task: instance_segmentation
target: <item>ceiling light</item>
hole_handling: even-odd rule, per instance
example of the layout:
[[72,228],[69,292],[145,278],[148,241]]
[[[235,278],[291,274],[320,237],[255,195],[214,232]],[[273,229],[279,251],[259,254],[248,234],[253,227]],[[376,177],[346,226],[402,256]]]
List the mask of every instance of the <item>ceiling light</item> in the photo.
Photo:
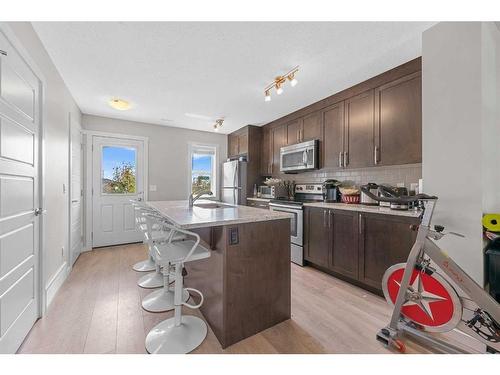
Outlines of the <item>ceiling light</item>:
[[108,104],[114,109],[123,111],[128,110],[132,107],[131,106],[129,102],[123,99],[118,98],[114,98],[110,100]]
[[213,124],[214,131],[218,132],[221,127],[222,127],[224,120],[223,118],[219,118],[221,119],[217,119],[214,125]]
[[294,87],[298,82],[294,75],[298,72],[299,67],[297,66],[284,75],[282,76],[277,76],[272,83],[267,86],[264,90],[265,94],[265,101],[267,102],[271,101],[270,90],[273,88],[275,88],[278,95],[282,94],[284,90],[283,87],[287,80],[289,81],[291,86]]

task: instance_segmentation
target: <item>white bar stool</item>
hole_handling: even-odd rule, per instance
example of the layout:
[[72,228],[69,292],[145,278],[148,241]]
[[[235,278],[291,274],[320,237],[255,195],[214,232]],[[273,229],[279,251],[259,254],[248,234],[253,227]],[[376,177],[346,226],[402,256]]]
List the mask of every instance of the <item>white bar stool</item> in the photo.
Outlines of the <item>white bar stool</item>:
[[[166,268],[170,265],[174,265],[175,269],[175,295],[174,299],[175,309],[174,317],[166,320],[155,326],[148,334],[145,341],[146,350],[152,354],[180,354],[189,353],[200,345],[206,337],[207,331],[207,325],[203,320],[195,316],[190,315],[182,316],[182,305],[194,309],[201,307],[204,300],[203,295],[199,290],[191,288],[183,288],[183,279],[182,272],[186,262],[194,261],[208,258],[211,254],[209,250],[200,245],[200,237],[195,233],[173,228],[171,229],[185,234],[189,237],[194,237],[195,240],[187,240],[180,242],[170,242],[166,244],[160,244],[153,246],[161,259],[162,265]],[[199,304],[193,305],[186,303],[183,298],[185,291],[191,291],[199,294],[201,299]]]
[[[136,226],[144,233],[146,229],[145,226],[145,219],[142,214],[151,210],[142,203],[136,200],[131,200],[134,209]],[[139,262],[133,265],[133,270],[139,272],[150,272],[155,270],[156,266],[154,260],[150,255],[147,259]]]
[[[159,245],[162,249],[186,239],[186,235],[176,230],[172,230],[173,226],[166,222],[164,218],[156,214],[144,214],[147,223],[147,227],[152,227],[154,223],[161,224],[163,236],[160,241],[151,241],[152,255],[158,267],[162,268],[161,277],[161,284],[162,288],[155,291],[145,296],[141,302],[143,309],[149,312],[165,312],[174,309],[174,289],[170,284],[174,282],[169,261],[164,261],[166,254],[161,253],[156,250]],[[183,301],[189,300],[189,293],[184,290],[183,297]]]
[[[144,227],[144,237],[149,249],[150,257],[155,258],[153,247],[155,243],[168,241],[170,234],[170,229],[161,227],[160,220],[164,219],[154,212],[147,212],[143,214],[144,223],[140,225]],[[150,289],[162,287],[164,284],[164,277],[159,264],[155,260],[155,272],[149,273],[141,277],[138,281],[138,286],[143,288]],[[186,236],[182,234],[174,234],[171,242],[184,240]],[[160,309],[160,306],[156,307]]]

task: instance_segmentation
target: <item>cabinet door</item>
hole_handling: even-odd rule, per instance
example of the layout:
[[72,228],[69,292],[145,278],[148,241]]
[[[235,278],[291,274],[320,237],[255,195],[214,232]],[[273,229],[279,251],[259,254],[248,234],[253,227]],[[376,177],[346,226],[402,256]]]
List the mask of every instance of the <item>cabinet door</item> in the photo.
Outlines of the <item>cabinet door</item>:
[[374,159],[374,91],[370,90],[366,92],[345,101],[346,119],[346,149],[344,150],[347,154],[345,163],[348,168],[356,168],[373,166],[375,164]]
[[331,210],[332,236],[332,250],[330,264],[330,268],[334,271],[351,278],[358,279],[358,233],[359,213],[351,211]]
[[238,135],[238,152],[240,155],[243,154],[247,154],[248,152],[248,132],[246,131]]
[[418,219],[397,217],[377,214],[361,214],[361,221],[360,248],[359,255],[360,259],[359,266],[359,281],[379,290],[383,289],[381,284],[383,275],[388,268],[396,263],[405,262],[416,238],[416,233],[410,229],[410,224],[418,224]]
[[323,137],[322,125],[321,120],[321,112],[317,112],[313,113],[306,116],[302,119],[302,124],[301,141],[303,142],[311,140],[317,139],[321,141]]
[[328,220],[329,210],[320,208],[315,208],[307,207],[305,210],[305,223],[306,243],[305,259],[317,265],[325,267],[329,267],[329,262],[331,246],[331,233]]
[[377,164],[384,165],[396,165],[414,163],[420,163],[422,159],[422,104],[421,81],[421,71],[382,86],[375,90],[375,117]]
[[235,134],[232,134],[228,135],[228,156],[237,156],[239,153],[239,144],[238,146],[239,141],[238,136]]
[[271,130],[272,134],[272,162],[271,169],[270,173],[280,173],[280,148],[286,145],[286,127],[283,125],[274,128]]
[[302,123],[301,119],[299,119],[291,122],[286,125],[287,133],[287,145],[295,144],[301,142]]
[[333,105],[325,109],[322,114],[323,120],[324,133],[322,145],[323,163],[323,168],[342,168],[342,162],[344,147],[344,101]]
[[261,175],[269,175],[271,172],[271,166],[272,162],[271,155],[272,157],[271,148],[271,133],[269,128],[265,127],[262,131],[261,155]]

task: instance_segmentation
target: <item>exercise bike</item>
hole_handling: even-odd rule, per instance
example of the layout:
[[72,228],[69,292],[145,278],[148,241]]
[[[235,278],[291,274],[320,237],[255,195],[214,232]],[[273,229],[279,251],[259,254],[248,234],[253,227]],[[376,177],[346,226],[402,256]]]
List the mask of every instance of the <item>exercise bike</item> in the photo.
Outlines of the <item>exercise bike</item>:
[[[445,235],[443,226],[437,225],[430,229],[431,220],[438,198],[424,194],[412,196],[388,197],[380,197],[370,192],[368,186],[362,186],[361,190],[371,198],[378,201],[405,204],[415,203],[422,207],[421,224],[410,227],[417,232],[416,240],[406,262],[393,265],[384,274],[382,284],[383,292],[387,302],[394,308],[389,325],[378,332],[376,339],[387,347],[394,348],[401,352],[405,352],[403,336],[407,336],[422,344],[442,353],[470,353],[469,350],[438,338],[434,334],[457,329],[484,344],[485,352],[496,353],[500,352],[500,305],[444,252],[434,243]],[[452,231],[446,234],[462,236]],[[439,272],[446,274],[446,279]]]

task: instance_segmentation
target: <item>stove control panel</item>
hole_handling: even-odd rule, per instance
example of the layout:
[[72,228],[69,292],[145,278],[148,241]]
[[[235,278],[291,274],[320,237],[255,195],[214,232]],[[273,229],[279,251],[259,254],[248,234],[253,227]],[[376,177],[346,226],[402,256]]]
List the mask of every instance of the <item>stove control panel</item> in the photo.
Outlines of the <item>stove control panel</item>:
[[322,192],[322,184],[297,184],[295,188],[295,192],[297,193],[314,194],[321,194]]

